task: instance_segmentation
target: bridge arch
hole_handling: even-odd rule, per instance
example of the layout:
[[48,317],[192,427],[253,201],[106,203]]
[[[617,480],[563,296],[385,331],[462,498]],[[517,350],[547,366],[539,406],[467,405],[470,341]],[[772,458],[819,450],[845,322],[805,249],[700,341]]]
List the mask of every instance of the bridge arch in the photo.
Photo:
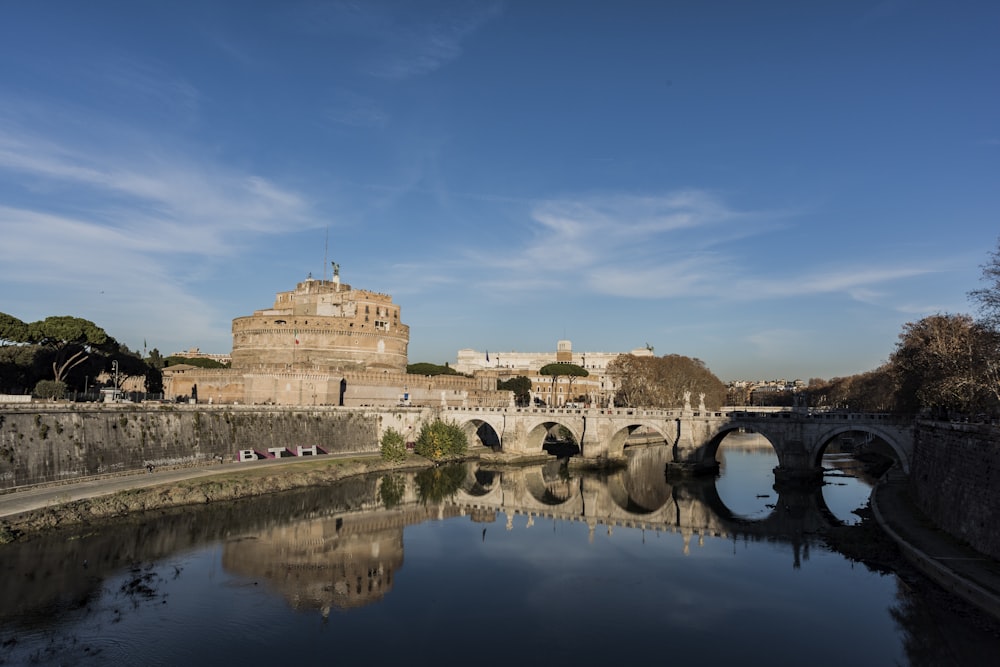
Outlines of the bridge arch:
[[496,451],[502,451],[503,420],[492,415],[470,418],[458,422],[466,436],[470,445],[480,444]]
[[846,433],[857,433],[870,434],[886,443],[892,450],[896,456],[904,472],[908,474],[910,469],[910,463],[906,448],[902,445],[897,437],[886,430],[874,425],[864,424],[848,424],[835,426],[819,434],[816,439],[818,444],[815,454],[815,464],[819,465],[827,448],[837,437]]
[[563,429],[577,445],[580,449],[579,453],[583,455],[583,429],[573,423],[574,420],[561,419],[556,415],[548,415],[545,417],[534,420],[526,424],[523,447],[525,451],[532,454],[537,453],[545,453],[546,440],[556,433],[558,429]]
[[666,422],[640,419],[634,421],[614,423],[613,429],[607,436],[607,450],[609,458],[624,458],[625,450],[628,446],[628,437],[637,430],[643,428],[650,430],[663,437],[665,443],[673,445],[673,439],[667,427],[672,422]]
[[715,460],[720,446],[728,435],[741,432],[754,433],[760,435],[770,444],[776,455],[780,457],[778,443],[780,440],[776,434],[772,433],[769,434],[767,428],[762,428],[757,424],[750,425],[745,423],[732,422],[725,425],[712,436],[705,445],[703,452],[704,460]]

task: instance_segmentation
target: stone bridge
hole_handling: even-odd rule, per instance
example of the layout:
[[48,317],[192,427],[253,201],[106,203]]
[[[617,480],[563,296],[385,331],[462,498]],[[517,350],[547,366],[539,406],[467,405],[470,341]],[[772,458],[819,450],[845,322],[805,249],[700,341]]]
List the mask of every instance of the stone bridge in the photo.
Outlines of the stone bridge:
[[778,482],[820,482],[822,478],[822,457],[829,444],[851,433],[883,442],[893,451],[900,467],[908,475],[913,452],[913,419],[886,414],[819,411],[806,409],[697,411],[689,410],[630,409],[468,408],[439,408],[436,415],[463,426],[473,443],[479,442],[493,449],[500,460],[508,461],[545,455],[546,442],[561,438],[577,443],[582,461],[595,463],[622,460],[636,433],[661,440],[671,447],[672,458],[666,467],[677,473],[713,472],[717,470],[716,453],[726,434],[736,431],[747,431],[761,434],[772,444],[779,463],[774,473]]

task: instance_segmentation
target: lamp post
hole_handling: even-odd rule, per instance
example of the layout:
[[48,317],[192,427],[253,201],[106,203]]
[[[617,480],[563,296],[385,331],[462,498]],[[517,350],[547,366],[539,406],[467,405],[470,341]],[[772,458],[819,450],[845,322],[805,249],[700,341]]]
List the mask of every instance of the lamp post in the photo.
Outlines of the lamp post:
[[117,401],[118,397],[118,391],[119,387],[118,382],[118,377],[119,363],[116,359],[112,361],[113,378],[114,386],[113,399]]

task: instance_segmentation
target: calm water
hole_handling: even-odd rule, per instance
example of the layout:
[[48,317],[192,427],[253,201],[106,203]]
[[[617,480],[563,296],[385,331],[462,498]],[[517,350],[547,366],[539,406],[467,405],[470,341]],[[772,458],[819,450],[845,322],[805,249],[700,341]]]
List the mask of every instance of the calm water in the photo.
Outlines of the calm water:
[[602,476],[583,474],[558,465],[486,470],[470,465],[422,473],[351,480],[338,486],[134,519],[113,527],[49,535],[0,548],[0,664],[124,665],[423,664],[624,664],[641,659],[682,664],[853,665],[989,664],[1000,643],[968,610],[895,575],[876,573],[825,546],[818,533],[833,523],[858,521],[853,510],[866,503],[871,481],[843,475],[849,463],[841,456],[827,460],[831,482],[815,493],[779,496],[771,487],[774,455],[752,437],[733,437],[719,453],[723,471],[717,480],[671,485],[662,474],[666,453],[660,448],[636,449],[628,470]]

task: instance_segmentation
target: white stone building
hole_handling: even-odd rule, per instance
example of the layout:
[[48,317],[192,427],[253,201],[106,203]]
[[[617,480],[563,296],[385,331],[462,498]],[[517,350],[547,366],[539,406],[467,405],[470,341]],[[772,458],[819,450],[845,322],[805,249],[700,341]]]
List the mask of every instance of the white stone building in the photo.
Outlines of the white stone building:
[[[557,407],[579,401],[591,405],[607,405],[614,395],[616,387],[612,378],[607,375],[608,364],[621,354],[630,354],[638,356],[654,356],[653,350],[648,347],[638,348],[628,352],[573,352],[571,340],[559,340],[554,352],[483,351],[466,348],[458,351],[454,369],[460,373],[477,376],[494,376],[501,381],[520,376],[528,377],[532,382],[532,402],[541,401],[548,405]],[[555,363],[572,363],[585,369],[591,374],[587,377],[559,377],[543,376],[538,372],[542,367]]]

